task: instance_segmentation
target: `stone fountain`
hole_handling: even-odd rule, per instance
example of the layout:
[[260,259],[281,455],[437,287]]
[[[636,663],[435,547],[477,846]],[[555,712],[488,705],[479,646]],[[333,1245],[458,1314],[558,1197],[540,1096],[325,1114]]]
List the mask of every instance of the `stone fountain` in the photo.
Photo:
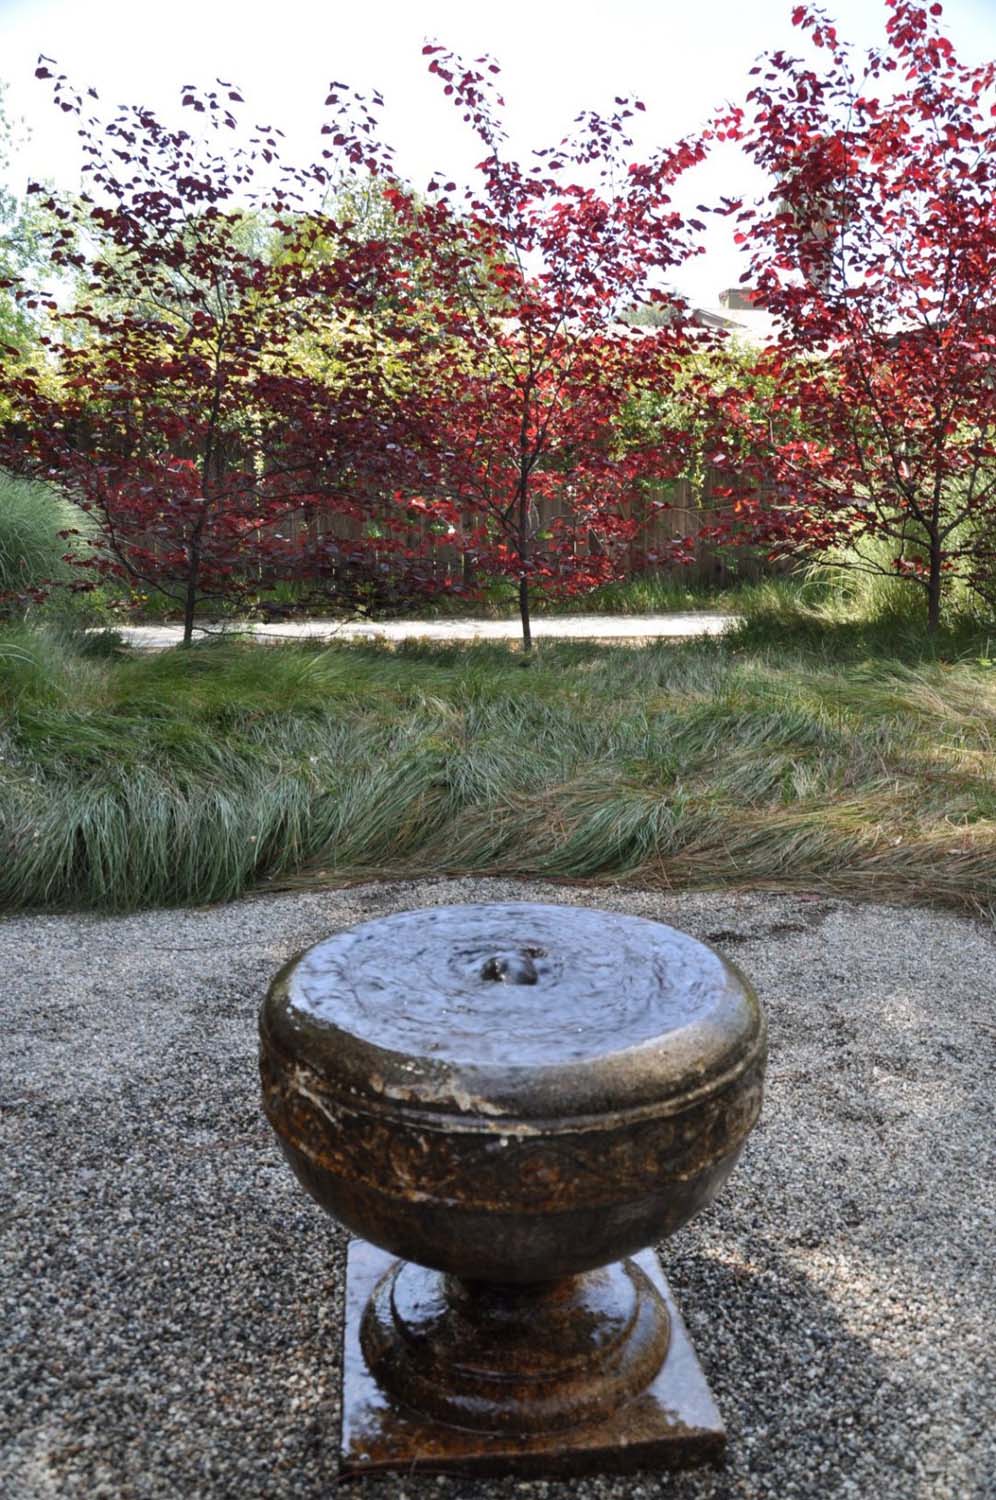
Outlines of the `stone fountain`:
[[707,1462],[722,1455],[724,1429],[652,1246],[706,1208],[729,1175],[761,1108],[766,1029],[758,1003],[744,976],[709,947],[657,921],[577,907],[511,903],[433,908],[387,917],[336,934],[287,964],[271,985],[260,1019],[263,1106],[297,1178],[318,1203],[356,1235],[348,1251],[340,1463],[346,1475],[394,1469],[566,1475]]

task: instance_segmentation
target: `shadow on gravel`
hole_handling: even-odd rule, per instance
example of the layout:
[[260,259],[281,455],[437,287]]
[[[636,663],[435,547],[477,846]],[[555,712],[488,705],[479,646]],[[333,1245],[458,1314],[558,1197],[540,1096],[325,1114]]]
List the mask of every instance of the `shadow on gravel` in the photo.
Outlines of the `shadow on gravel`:
[[728,1252],[683,1254],[678,1242],[665,1252],[666,1269],[727,1426],[729,1446],[726,1474],[730,1486],[685,1479],[689,1496],[739,1495],[810,1496],[846,1493],[836,1487],[846,1475],[860,1496],[876,1494],[916,1495],[919,1464],[901,1434],[904,1413],[919,1415],[929,1398],[929,1391],[905,1380],[900,1386],[864,1341],[852,1336],[835,1306],[770,1239],[749,1239],[750,1266]]

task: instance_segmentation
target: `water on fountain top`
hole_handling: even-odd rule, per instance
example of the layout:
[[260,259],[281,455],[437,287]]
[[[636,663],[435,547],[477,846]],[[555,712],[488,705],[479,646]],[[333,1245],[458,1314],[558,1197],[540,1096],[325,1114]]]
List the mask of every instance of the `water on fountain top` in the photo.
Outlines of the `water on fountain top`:
[[527,1068],[602,1057],[687,1029],[723,1034],[746,1003],[736,976],[716,953],[690,936],[648,919],[597,910],[527,903],[434,907],[377,919],[331,937],[305,953],[295,967],[288,991],[289,1006],[311,1022],[326,1023],[383,1049],[447,1062]]

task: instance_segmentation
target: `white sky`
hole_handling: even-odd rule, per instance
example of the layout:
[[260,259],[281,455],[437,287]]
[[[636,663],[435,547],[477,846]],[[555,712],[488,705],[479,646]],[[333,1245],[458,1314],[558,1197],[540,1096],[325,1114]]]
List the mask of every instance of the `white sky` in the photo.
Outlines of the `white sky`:
[[[647,104],[638,143],[647,152],[701,126],[715,105],[746,92],[748,70],[759,52],[781,47],[800,55],[810,46],[789,21],[793,0],[496,0],[487,5],[459,0],[208,0],[0,0],[0,81],[7,83],[7,114],[24,119],[29,135],[6,176],[19,194],[30,177],[50,178],[67,187],[79,181],[73,120],[51,104],[50,86],[32,77],[39,52],[54,58],[77,88],[97,87],[103,106],[136,102],[171,115],[182,83],[209,85],[219,76],[240,85],[246,100],[242,118],[280,126],[288,133],[287,159],[313,160],[328,82],[333,78],[385,95],[385,135],[395,146],[399,167],[420,186],[435,169],[464,181],[477,157],[469,131],[427,72],[420,46],[430,38],[473,58],[487,50],[500,62],[511,144],[520,155],[561,138],[581,108],[611,109],[614,94],[635,94]],[[996,55],[996,0],[946,0],[943,22],[962,62],[978,64]],[[744,267],[724,225],[710,233],[709,253],[679,272],[675,282],[699,305],[716,305],[719,288],[734,285]],[[688,206],[757,190],[757,178],[734,150],[722,148],[687,180]],[[838,21],[838,31],[861,48],[884,38],[885,0],[827,0],[825,7]]]

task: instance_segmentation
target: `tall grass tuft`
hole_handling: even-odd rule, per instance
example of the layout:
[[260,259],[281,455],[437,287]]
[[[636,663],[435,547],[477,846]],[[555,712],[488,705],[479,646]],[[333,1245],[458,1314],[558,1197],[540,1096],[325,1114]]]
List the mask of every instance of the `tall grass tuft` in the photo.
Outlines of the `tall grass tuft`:
[[23,479],[0,471],[0,595],[18,596],[53,582],[64,582],[71,575],[71,565],[63,559],[72,543],[60,537],[58,532],[80,527],[80,512],[41,482]]
[[372,876],[484,872],[659,885],[805,888],[890,899],[941,899],[977,909],[996,908],[996,678],[982,637],[948,656],[908,631],[888,657],[855,649],[836,655],[804,632],[750,636],[750,624],[736,637],[642,647],[544,642],[527,668],[503,646],[256,645],[226,641],[125,659],[85,656],[70,642],[21,628],[0,631],[0,904],[8,909],[69,906],[110,910],[227,900],[253,889],[274,889]]

